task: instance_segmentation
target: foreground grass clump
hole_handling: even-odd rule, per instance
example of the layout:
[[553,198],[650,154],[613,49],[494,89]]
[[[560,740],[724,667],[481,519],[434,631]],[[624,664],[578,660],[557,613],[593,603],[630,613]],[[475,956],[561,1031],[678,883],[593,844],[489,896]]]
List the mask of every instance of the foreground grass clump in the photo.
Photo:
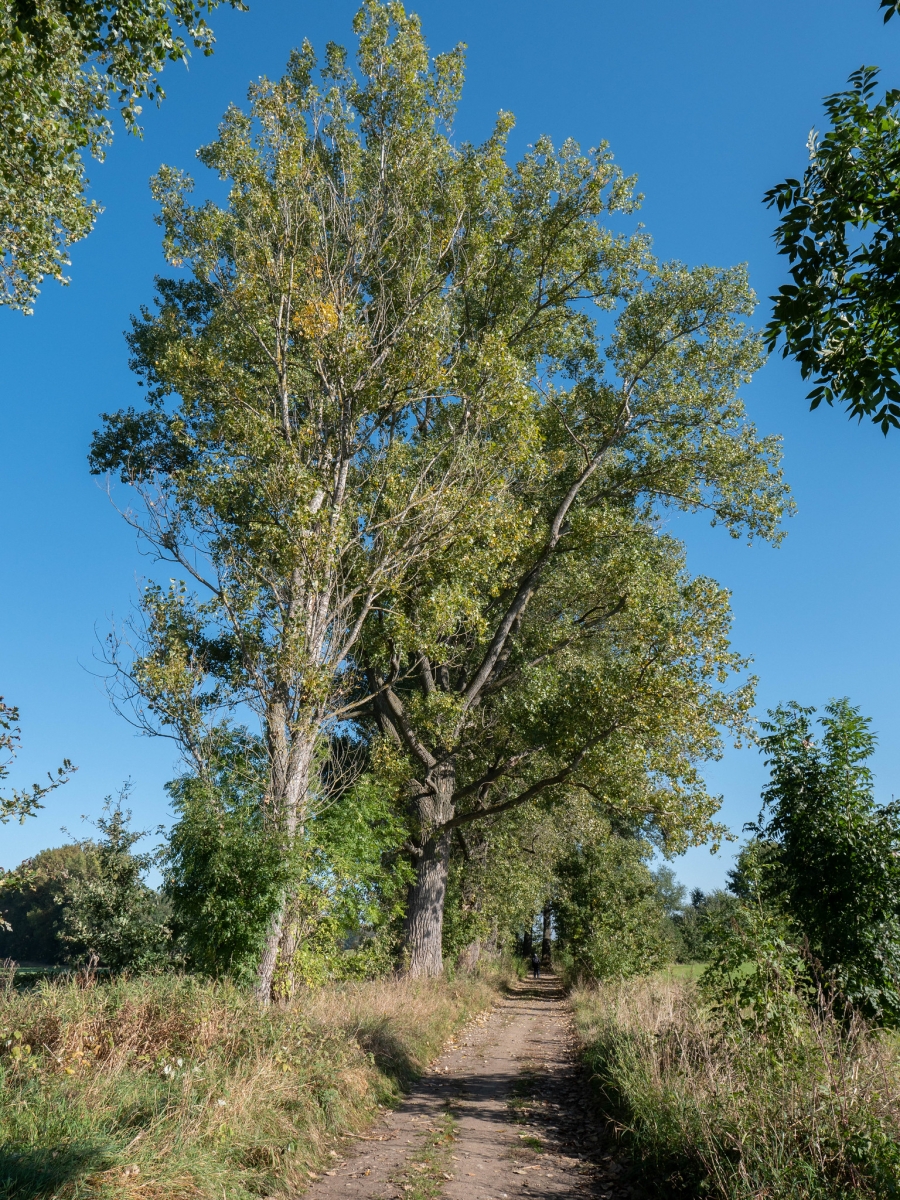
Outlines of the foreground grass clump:
[[746,1027],[726,1027],[705,1015],[692,984],[670,978],[651,977],[576,991],[573,998],[577,1021],[604,1112],[627,1137],[635,1154],[670,1194],[700,1194],[725,1200],[839,1200],[900,1197],[900,1057],[895,1039],[858,1026],[844,1031],[829,1014],[810,1014],[777,1039]]
[[341,985],[309,992],[289,1007],[259,1008],[250,995],[228,984],[166,976],[115,981],[82,989],[74,982],[42,984],[36,991],[0,995],[0,1197],[63,1200],[112,1197],[151,1200],[210,1197],[216,1200],[295,1194],[327,1160],[338,1137],[362,1128],[379,1104],[389,1104],[435,1054],[455,1027],[490,1005],[500,980],[475,976],[454,981],[382,981]]

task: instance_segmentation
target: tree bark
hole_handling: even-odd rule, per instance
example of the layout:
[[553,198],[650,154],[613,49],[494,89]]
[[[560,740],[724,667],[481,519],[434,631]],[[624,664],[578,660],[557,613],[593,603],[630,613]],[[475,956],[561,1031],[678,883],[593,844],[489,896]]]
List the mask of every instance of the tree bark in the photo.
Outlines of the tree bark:
[[448,871],[450,844],[450,834],[446,833],[425,843],[416,866],[416,877],[408,889],[405,928],[405,941],[409,957],[405,972],[411,977],[437,977],[443,973],[443,948],[442,943],[444,904]]
[[[302,835],[306,816],[307,800],[316,742],[316,730],[312,726],[296,731],[290,744],[280,729],[272,731],[270,722],[269,744],[272,760],[271,775],[273,787],[272,819],[277,822],[285,843],[285,851],[289,853],[295,840]],[[293,995],[294,983],[291,962],[297,944],[292,919],[293,894],[285,892],[276,911],[271,918],[269,930],[258,967],[255,993],[260,1003],[267,1004],[273,999],[277,973],[280,967],[279,991],[288,996]]]
[[257,981],[254,990],[257,999],[264,1004],[268,1004],[272,997],[272,990],[282,933],[286,904],[284,897],[271,919],[269,929],[257,973]]
[[480,960],[482,951],[482,943],[480,938],[475,938],[462,949],[459,953],[457,963],[457,968],[460,972],[471,973],[476,969]]
[[548,967],[551,965],[551,942],[552,912],[550,903],[548,901],[545,905],[542,911],[543,925],[542,933],[541,962],[543,966]]
[[416,875],[408,890],[405,929],[405,941],[408,958],[404,971],[411,977],[437,977],[443,973],[443,919],[452,832],[433,833],[453,816],[453,798],[456,776],[453,760],[436,763],[428,773],[425,790],[420,794],[415,805],[422,837],[415,865]]

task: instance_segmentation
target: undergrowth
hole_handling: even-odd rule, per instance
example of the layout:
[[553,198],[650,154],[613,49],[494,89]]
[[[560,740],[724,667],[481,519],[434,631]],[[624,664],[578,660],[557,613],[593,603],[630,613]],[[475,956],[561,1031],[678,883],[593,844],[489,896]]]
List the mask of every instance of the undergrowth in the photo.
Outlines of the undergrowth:
[[192,1200],[296,1195],[327,1162],[339,1139],[363,1128],[380,1105],[388,1106],[439,1051],[452,1031],[491,1004],[501,977],[487,975],[446,981],[383,981],[349,984],[310,991],[290,1006],[261,1009],[249,994],[229,984],[172,976],[118,980],[80,988],[76,982],[45,982],[33,991],[0,995],[0,1196],[5,1200]]
[[647,978],[577,990],[572,997],[586,1058],[592,1072],[602,1113],[615,1124],[664,1194],[714,1197],[723,1200],[896,1200],[900,1195],[900,1056],[894,1036],[868,1031],[862,1024],[842,1025],[828,1013],[809,1013],[790,1033],[774,1038],[757,1029],[712,1020],[699,1003],[695,986],[685,981]]

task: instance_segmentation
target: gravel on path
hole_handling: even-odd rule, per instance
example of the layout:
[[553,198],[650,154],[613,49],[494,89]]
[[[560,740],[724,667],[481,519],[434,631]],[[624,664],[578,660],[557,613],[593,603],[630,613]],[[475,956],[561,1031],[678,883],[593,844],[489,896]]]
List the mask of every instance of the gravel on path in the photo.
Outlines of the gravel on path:
[[443,1200],[543,1200],[562,1197],[622,1200],[640,1195],[621,1149],[605,1139],[595,1113],[590,1111],[570,1013],[558,980],[552,976],[520,983],[490,1013],[469,1025],[434,1064],[397,1110],[386,1113],[369,1134],[305,1193],[306,1200],[406,1200],[419,1189],[406,1182],[427,1165],[430,1144],[446,1125],[448,1111],[454,1119],[455,1139],[432,1186]]

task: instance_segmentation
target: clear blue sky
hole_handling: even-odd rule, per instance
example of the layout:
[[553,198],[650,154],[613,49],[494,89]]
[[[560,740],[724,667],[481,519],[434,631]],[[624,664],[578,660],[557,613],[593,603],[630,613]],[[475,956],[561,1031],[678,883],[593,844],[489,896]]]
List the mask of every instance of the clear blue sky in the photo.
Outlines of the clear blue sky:
[[[47,286],[32,317],[0,310],[0,480],[4,533],[0,595],[0,692],[21,708],[24,742],[13,782],[26,784],[67,755],[79,765],[78,775],[27,825],[0,827],[0,865],[10,867],[35,850],[64,841],[60,826],[85,834],[81,821],[130,775],[136,818],[145,828],[167,821],[163,783],[175,773],[172,743],[139,738],[109,707],[101,684],[91,674],[96,633],[127,613],[147,564],[84,461],[98,413],[136,400],[123,337],[130,313],[151,299],[154,274],[164,269],[146,180],[164,162],[192,169],[194,150],[212,137],[226,104],[243,100],[249,80],[280,73],[290,50],[307,35],[320,50],[328,40],[349,41],[354,0],[252,0],[250,12],[216,14],[217,54],[165,72],[166,104],[146,113],[144,141],[118,136],[105,165],[91,170],[95,195],[106,208],[92,236],[74,250],[71,287]],[[468,80],[456,129],[460,138],[482,139],[501,107],[516,114],[515,152],[544,133],[592,145],[606,138],[625,171],[637,173],[646,198],[642,216],[662,257],[724,265],[748,261],[763,320],[784,270],[771,242],[772,215],[759,203],[764,189],[803,170],[807,131],[821,120],[821,99],[863,63],[880,63],[890,84],[900,84],[900,20],[884,28],[874,0],[761,0],[740,6],[716,0],[628,3],[617,0],[423,0],[417,6],[433,52],[468,43]],[[712,575],[733,591],[735,645],[755,659],[761,709],[791,698],[817,705],[844,693],[871,715],[882,739],[875,764],[880,798],[900,789],[900,666],[895,613],[900,573],[897,471],[900,437],[850,425],[841,412],[808,413],[797,369],[779,360],[769,363],[745,394],[750,413],[762,429],[784,435],[786,471],[800,510],[781,549],[744,546],[692,519],[675,524],[688,542],[691,569]],[[755,751],[731,751],[707,772],[712,787],[726,796],[722,815],[735,831],[756,814],[763,772]],[[689,887],[721,885],[730,856],[695,850],[674,865]]]

